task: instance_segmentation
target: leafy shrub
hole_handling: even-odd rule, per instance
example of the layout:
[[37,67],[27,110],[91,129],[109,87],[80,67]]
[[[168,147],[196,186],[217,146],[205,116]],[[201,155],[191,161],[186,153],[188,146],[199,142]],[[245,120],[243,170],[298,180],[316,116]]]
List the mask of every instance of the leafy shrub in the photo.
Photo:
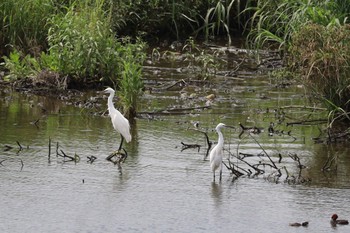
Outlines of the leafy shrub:
[[33,58],[29,55],[23,56],[19,51],[15,50],[10,53],[8,57],[5,56],[3,57],[4,61],[1,65],[2,65],[9,71],[4,78],[7,81],[15,81],[22,78],[31,77],[35,77],[38,73],[38,66],[39,66],[35,58]]
[[[53,61],[55,61],[58,69],[64,75],[69,75],[78,78],[84,78],[87,82],[92,81],[98,76],[104,76],[113,78],[117,73],[118,66],[116,62],[118,44],[114,38],[108,23],[109,23],[102,6],[103,1],[87,1],[84,3],[73,4],[68,10],[66,14],[58,14],[49,21],[50,27],[48,33],[49,52],[50,56],[54,57]],[[110,59],[112,55],[115,59]]]

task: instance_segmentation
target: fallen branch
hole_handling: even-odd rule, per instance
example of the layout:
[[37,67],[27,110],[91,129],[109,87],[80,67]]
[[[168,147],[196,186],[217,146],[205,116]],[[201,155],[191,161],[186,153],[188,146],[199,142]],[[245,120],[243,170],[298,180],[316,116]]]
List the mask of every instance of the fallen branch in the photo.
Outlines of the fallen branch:
[[[64,160],[64,162],[68,162],[72,161],[77,162],[81,159],[80,158],[76,153],[74,156],[74,157],[67,155],[61,148],[60,150],[63,155],[59,154],[58,155],[64,158]],[[68,158],[69,160],[70,161],[66,161],[65,159]]]
[[186,112],[196,110],[209,109],[212,107],[208,106],[198,106],[200,107],[182,108],[171,108],[163,109],[151,112],[139,112],[138,115],[152,115],[150,116],[157,115],[177,115],[186,114]]
[[8,151],[12,149],[13,149],[13,147],[8,145],[3,146],[5,147],[4,151]]
[[307,120],[292,122],[288,122],[287,121],[286,126],[301,125],[309,125],[320,124],[324,123],[323,124],[328,122],[327,119],[316,119],[314,120]]
[[198,144],[187,144],[183,142],[181,142],[182,146],[181,152],[187,149],[194,148],[198,148],[198,152],[200,151],[200,147],[202,147]]

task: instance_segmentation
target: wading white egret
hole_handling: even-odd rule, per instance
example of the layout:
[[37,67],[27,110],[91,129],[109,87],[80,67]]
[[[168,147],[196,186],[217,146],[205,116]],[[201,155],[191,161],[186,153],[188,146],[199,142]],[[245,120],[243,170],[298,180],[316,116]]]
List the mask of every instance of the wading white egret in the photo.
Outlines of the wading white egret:
[[221,131],[222,128],[228,127],[232,128],[229,126],[224,125],[226,124],[220,123],[216,126],[216,131],[218,134],[218,142],[216,146],[211,150],[210,155],[210,166],[213,173],[213,179],[215,182],[215,174],[216,170],[219,170],[220,180],[221,182],[222,176],[222,165],[223,153],[224,139],[223,135]]
[[113,102],[113,98],[115,94],[115,91],[111,88],[109,87],[103,91],[110,94],[108,98],[108,107],[109,115],[111,118],[112,123],[115,130],[121,134],[121,142],[118,150],[122,149],[123,140],[125,139],[127,143],[131,141],[132,138],[130,132],[130,125],[128,120],[114,107]]

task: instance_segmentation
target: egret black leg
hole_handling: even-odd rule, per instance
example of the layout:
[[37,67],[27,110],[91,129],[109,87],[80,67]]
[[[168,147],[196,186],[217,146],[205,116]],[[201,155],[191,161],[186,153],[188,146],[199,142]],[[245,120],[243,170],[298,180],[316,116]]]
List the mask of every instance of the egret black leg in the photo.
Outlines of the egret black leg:
[[122,135],[121,136],[121,140],[120,145],[118,150],[119,152],[122,148],[123,143],[124,139]]
[[220,177],[219,179],[221,182],[222,178],[222,170],[220,170]]

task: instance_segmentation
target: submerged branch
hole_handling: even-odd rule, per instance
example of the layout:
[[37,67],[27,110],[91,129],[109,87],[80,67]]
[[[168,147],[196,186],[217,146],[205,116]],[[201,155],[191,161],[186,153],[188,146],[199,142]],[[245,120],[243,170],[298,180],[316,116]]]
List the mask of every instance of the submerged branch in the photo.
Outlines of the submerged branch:
[[151,112],[139,112],[138,115],[178,115],[187,114],[188,111],[199,110],[205,109],[209,109],[212,107],[208,106],[201,106],[199,107],[181,108],[169,108],[158,110]]
[[287,121],[286,126],[301,125],[313,125],[324,124],[328,122],[328,120],[326,119],[317,119],[313,120],[305,120],[293,122],[288,122]]
[[183,142],[181,142],[182,146],[181,152],[187,149],[194,148],[198,148],[198,152],[200,151],[200,147],[202,147],[198,144],[187,144]]
[[20,141],[16,141],[16,142],[19,147],[19,151],[21,151],[23,148],[19,142]]

